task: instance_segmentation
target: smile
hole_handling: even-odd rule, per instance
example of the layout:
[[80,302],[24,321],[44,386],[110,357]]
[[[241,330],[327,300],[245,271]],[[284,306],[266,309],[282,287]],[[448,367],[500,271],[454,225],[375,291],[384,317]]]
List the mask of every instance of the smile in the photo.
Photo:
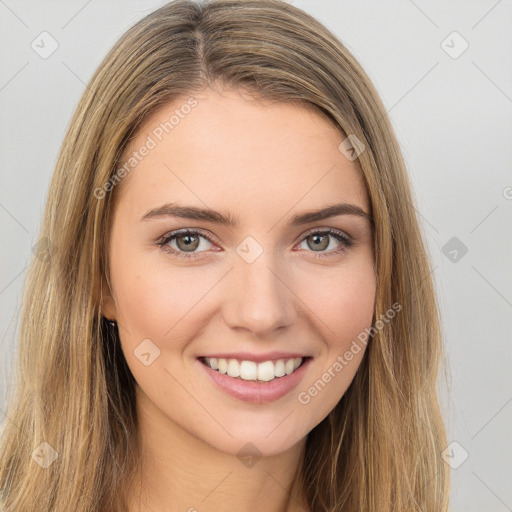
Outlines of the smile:
[[292,374],[295,370],[299,368],[305,358],[298,357],[294,358],[263,361],[259,363],[248,360],[243,360],[219,358],[209,358],[203,357],[199,360],[212,369],[233,378],[239,378],[246,381],[258,381],[267,382]]

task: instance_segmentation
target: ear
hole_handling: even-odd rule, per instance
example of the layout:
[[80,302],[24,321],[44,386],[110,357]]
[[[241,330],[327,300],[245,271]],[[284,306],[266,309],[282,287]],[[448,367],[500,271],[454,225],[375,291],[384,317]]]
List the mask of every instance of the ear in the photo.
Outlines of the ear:
[[111,321],[115,321],[117,318],[117,313],[115,304],[114,300],[112,296],[112,292],[105,278],[102,278],[100,302],[100,310],[103,316],[107,318],[107,320]]

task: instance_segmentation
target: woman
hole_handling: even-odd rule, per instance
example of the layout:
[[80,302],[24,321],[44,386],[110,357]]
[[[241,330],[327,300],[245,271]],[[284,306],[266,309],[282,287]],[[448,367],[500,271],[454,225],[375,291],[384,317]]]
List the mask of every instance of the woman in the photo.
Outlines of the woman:
[[41,235],[47,253],[34,259],[28,275],[20,337],[17,379],[2,437],[0,480],[4,510],[77,511],[221,510],[310,511],[447,511],[449,476],[441,454],[447,443],[435,389],[443,350],[437,308],[425,246],[416,217],[404,162],[378,94],[353,56],[325,27],[301,10],[278,0],[220,0],[202,4],[179,0],[159,8],[125,33],[100,65],[81,99],[65,138],[51,184]]

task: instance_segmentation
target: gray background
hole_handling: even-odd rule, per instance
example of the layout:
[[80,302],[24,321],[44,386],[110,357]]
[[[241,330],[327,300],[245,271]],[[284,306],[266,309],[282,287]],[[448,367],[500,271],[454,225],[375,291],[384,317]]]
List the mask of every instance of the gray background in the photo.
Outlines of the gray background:
[[[444,454],[453,469],[452,511],[474,512],[512,511],[512,405],[510,328],[512,313],[512,177],[511,168],[512,114],[512,2],[504,0],[456,1],[329,1],[298,0],[290,2],[312,14],[338,35],[364,67],[380,93],[400,141],[410,173],[422,226],[428,245],[443,318],[443,327],[449,359],[450,389],[439,383],[451,445]],[[23,279],[36,240],[49,182],[64,133],[75,106],[94,70],[119,36],[137,20],[165,3],[161,1],[38,1],[0,0],[0,170],[0,226],[2,239],[0,289],[1,384],[5,395],[9,390],[8,369],[13,358]],[[44,60],[30,45],[45,30],[59,43],[56,51]]]

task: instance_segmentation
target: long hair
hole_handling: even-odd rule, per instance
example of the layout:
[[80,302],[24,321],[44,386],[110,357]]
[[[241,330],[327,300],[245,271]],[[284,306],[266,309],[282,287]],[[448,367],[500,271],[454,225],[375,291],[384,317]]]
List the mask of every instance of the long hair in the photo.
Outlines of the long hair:
[[357,157],[369,196],[374,224],[374,250],[377,281],[374,324],[397,302],[402,306],[399,314],[375,331],[353,381],[335,408],[308,435],[300,477],[311,512],[413,512],[440,512],[448,509],[449,471],[440,454],[446,445],[445,428],[435,386],[444,356],[440,318],[425,241],[418,221],[406,168],[395,134],[372,82],[346,47],[323,25],[303,11],[281,0],[214,0],[208,3],[179,0],[167,4],[141,19],[120,38],[97,69],[80,100],[63,141],[50,186],[38,247],[25,280],[13,390],[6,411],[0,448],[0,486],[3,511],[72,512],[124,510],[123,495],[139,462],[134,380],[121,351],[118,332],[101,315],[102,283],[108,282],[109,215],[118,187],[104,191],[120,167],[123,150],[146,118],[170,102],[221,84],[276,102],[296,101],[324,116],[346,136],[356,136],[366,149]]

